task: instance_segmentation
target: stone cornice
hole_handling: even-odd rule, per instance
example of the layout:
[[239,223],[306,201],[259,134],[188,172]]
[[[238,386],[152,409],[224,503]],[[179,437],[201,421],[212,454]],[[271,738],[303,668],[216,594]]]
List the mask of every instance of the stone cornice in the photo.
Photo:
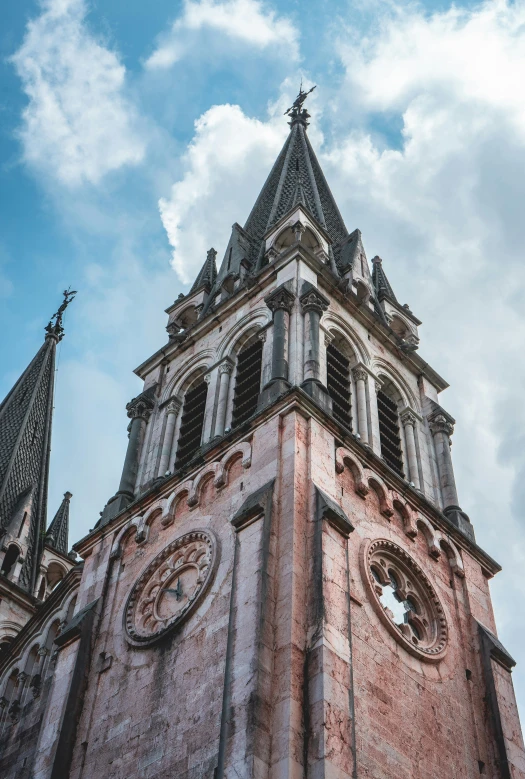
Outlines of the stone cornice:
[[206,464],[221,457],[233,444],[246,439],[250,429],[255,430],[276,414],[283,416],[296,411],[306,418],[313,417],[331,432],[336,440],[355,453],[363,465],[376,472],[390,489],[395,491],[415,509],[428,519],[436,528],[451,538],[457,546],[465,550],[476,559],[488,576],[492,576],[501,570],[501,566],[459,530],[437,507],[400,477],[368,446],[363,444],[341,426],[328,414],[321,409],[300,387],[294,386],[274,403],[257,413],[246,423],[223,437],[203,452],[193,468],[166,478],[158,482],[103,527],[97,528],[74,545],[74,550],[86,558],[103,537],[114,533],[123,527],[129,519],[138,514],[144,514],[155,501],[171,492],[177,484],[195,477]]

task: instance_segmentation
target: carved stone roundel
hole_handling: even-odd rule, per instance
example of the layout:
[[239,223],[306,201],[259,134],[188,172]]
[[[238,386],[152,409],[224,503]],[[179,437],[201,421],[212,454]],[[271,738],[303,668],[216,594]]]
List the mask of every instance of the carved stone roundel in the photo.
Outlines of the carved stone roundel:
[[202,599],[213,577],[217,561],[217,545],[213,536],[208,532],[198,530],[186,534],[174,540],[160,554],[156,556],[138,578],[129,595],[124,614],[124,624],[129,641],[136,646],[149,646],[173,631],[186,620]]
[[448,629],[443,607],[431,582],[417,562],[403,549],[391,541],[384,539],[364,542],[361,558],[361,572],[373,606],[385,627],[408,652],[420,659],[435,662],[441,660],[446,652],[448,640]]

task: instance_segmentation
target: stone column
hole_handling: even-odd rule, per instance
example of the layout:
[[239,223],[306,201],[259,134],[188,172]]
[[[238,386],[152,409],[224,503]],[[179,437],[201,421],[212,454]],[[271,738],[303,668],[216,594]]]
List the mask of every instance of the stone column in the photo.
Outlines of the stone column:
[[404,429],[407,454],[409,481],[413,484],[416,489],[420,489],[420,485],[415,433],[417,422],[417,417],[410,409],[406,409],[400,414],[400,419]]
[[443,415],[438,415],[428,422],[434,439],[439,476],[444,508],[458,506],[458,498],[450,449],[450,437],[455,429],[452,422]]
[[450,448],[451,444],[450,439],[454,429],[454,421],[443,413],[429,418],[429,426],[434,438],[438,471],[443,501],[443,512],[451,522],[473,541],[475,541],[474,531],[468,515],[460,508],[459,504]]
[[177,415],[181,406],[181,402],[178,398],[172,397],[168,402],[166,409],[166,424],[164,432],[160,461],[158,471],[158,476],[163,477],[169,469],[171,451],[173,442]]
[[232,363],[228,360],[220,364],[218,369],[219,373],[219,391],[217,411],[215,426],[215,436],[221,436],[224,434],[227,406],[229,391],[230,379],[233,369]]
[[304,316],[304,342],[305,346],[304,367],[304,382],[310,381],[321,383],[320,378],[320,320],[323,312],[327,310],[328,306],[328,300],[314,287],[308,283],[304,283],[303,288],[308,284],[308,286],[301,296],[300,300],[302,309]]
[[329,303],[328,299],[321,294],[318,289],[308,282],[303,282],[303,291],[300,298],[301,307],[304,315],[304,377],[301,387],[320,405],[329,413],[332,409],[332,401],[320,378],[320,320],[323,312],[327,310]]
[[356,387],[357,417],[359,435],[362,443],[367,444],[369,440],[368,431],[366,392],[366,383],[368,376],[367,371],[361,367],[355,367],[352,372]]
[[381,456],[381,447],[379,423],[379,417],[377,395],[381,388],[382,384],[381,380],[376,377],[370,382],[369,387],[370,421],[369,442],[373,450],[378,456]]
[[135,404],[131,403],[127,405],[128,416],[131,420],[129,427],[129,437],[125,460],[119,487],[118,494],[122,494],[133,498],[138,470],[141,444],[143,439],[147,421],[152,411],[142,403]]
[[288,373],[288,361],[287,356],[288,348],[289,318],[296,296],[283,285],[278,288],[265,299],[267,305],[273,313],[273,334],[271,368],[271,378],[264,387],[259,399],[259,408],[263,407],[274,400],[289,388]]

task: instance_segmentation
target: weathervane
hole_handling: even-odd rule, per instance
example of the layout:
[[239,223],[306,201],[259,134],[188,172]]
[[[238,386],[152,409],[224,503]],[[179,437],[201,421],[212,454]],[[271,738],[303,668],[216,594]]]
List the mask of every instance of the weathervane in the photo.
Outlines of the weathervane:
[[292,106],[285,111],[284,114],[285,115],[297,116],[302,109],[303,104],[309,94],[315,89],[317,85],[315,85],[309,90],[305,92],[302,89],[302,79],[298,96],[292,105]]
[[62,339],[64,331],[63,324],[63,315],[65,310],[69,304],[74,298],[77,293],[77,291],[69,289],[63,291],[64,300],[55,314],[53,314],[45,330],[48,334],[56,336],[59,341]]

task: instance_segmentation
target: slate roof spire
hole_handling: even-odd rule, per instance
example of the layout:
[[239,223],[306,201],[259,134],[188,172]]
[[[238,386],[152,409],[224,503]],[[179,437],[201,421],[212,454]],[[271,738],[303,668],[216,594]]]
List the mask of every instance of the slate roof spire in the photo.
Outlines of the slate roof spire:
[[59,508],[55,516],[49,526],[46,533],[45,543],[66,556],[68,552],[69,518],[69,510],[72,493],[66,492]]
[[31,362],[0,405],[0,538],[7,531],[23,497],[31,493],[31,499],[28,505],[29,520],[28,525],[27,547],[24,552],[24,560],[18,584],[30,592],[34,591],[43,544],[46,522],[55,369],[56,345],[64,337],[63,314],[75,293],[68,290],[64,294],[64,301],[48,323],[44,342]]
[[379,256],[375,256],[372,261],[373,266],[372,279],[378,300],[387,297],[394,302],[397,303],[397,299],[389,282],[382,264],[382,260]]
[[196,291],[202,287],[206,287],[210,290],[213,285],[217,276],[216,256],[217,254],[216,249],[212,248],[208,250],[206,259],[190,291],[190,294]]
[[263,235],[299,201],[305,206],[320,225],[325,228],[332,240],[333,252],[336,262],[339,256],[339,245],[348,236],[348,232],[325,177],[307,135],[309,114],[302,106],[307,93],[301,91],[294,104],[286,113],[290,118],[290,133],[260,193],[244,227],[245,231],[251,239],[253,248],[251,259],[259,262]]

